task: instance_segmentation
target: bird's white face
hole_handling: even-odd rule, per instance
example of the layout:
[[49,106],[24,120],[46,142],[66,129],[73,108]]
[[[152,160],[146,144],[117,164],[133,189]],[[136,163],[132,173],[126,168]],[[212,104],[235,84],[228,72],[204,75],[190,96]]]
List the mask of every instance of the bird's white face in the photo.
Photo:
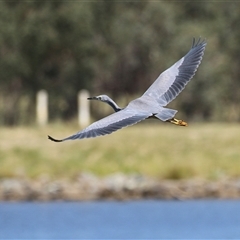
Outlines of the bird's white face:
[[106,102],[108,99],[109,98],[105,95],[98,95],[100,96],[96,96],[96,100],[103,101],[101,102]]
[[90,97],[87,99],[92,100],[98,100],[103,102],[107,102],[109,99],[110,98],[106,95],[98,95],[100,96]]

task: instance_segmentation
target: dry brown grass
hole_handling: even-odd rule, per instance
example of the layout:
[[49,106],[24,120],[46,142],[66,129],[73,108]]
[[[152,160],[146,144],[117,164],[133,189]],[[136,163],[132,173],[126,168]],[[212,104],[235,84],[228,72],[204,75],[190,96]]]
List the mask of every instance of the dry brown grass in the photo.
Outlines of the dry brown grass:
[[52,178],[74,178],[81,172],[91,172],[97,175],[102,176],[117,172],[132,173],[138,173],[159,178],[171,178],[173,179],[197,177],[207,179],[216,179],[224,177],[240,177],[240,125],[234,124],[192,124],[188,127],[178,127],[170,124],[150,121],[131,127],[129,127],[110,135],[93,139],[87,139],[79,141],[71,141],[60,143],[51,142],[47,138],[48,134],[58,138],[64,137],[76,132],[80,128],[75,124],[52,124],[44,128],[32,127],[0,128],[1,133],[0,144],[0,177],[17,177],[21,176],[35,178],[46,175]]

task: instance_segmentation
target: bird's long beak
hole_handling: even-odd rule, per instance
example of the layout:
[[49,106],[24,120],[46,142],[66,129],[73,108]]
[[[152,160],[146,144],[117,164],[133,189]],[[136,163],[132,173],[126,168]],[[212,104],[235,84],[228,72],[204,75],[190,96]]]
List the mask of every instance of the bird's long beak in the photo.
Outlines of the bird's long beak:
[[89,100],[98,100],[97,97],[88,97],[90,98],[86,98]]

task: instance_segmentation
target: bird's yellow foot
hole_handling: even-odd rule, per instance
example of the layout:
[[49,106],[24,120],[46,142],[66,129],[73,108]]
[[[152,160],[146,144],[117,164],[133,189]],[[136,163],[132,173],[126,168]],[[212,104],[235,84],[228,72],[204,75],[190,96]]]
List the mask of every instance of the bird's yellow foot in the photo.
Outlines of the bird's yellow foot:
[[182,120],[179,120],[175,118],[171,118],[173,119],[166,120],[169,122],[176,125],[181,126],[187,126],[188,124]]

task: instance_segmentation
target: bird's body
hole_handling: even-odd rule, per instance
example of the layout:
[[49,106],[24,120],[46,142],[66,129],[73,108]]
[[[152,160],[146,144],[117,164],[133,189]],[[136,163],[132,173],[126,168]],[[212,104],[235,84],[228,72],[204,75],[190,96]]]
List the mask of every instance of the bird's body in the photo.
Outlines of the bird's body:
[[102,101],[108,103],[114,110],[116,112],[100,120],[95,122],[83,130],[64,139],[58,140],[48,136],[49,139],[53,141],[60,142],[67,140],[81,139],[99,136],[109,134],[124,127],[135,124],[150,117],[154,117],[163,121],[167,121],[180,126],[185,126],[188,124],[181,120],[174,119],[174,117],[178,110],[169,109],[164,107],[170,102],[177,97],[177,96],[191,79],[195,73],[202,59],[206,44],[205,40],[201,42],[199,38],[198,42],[193,41],[192,47],[186,55],[173,65],[162,73],[141,97],[133,100],[124,108],[120,108],[112,99],[105,95],[89,98]]

